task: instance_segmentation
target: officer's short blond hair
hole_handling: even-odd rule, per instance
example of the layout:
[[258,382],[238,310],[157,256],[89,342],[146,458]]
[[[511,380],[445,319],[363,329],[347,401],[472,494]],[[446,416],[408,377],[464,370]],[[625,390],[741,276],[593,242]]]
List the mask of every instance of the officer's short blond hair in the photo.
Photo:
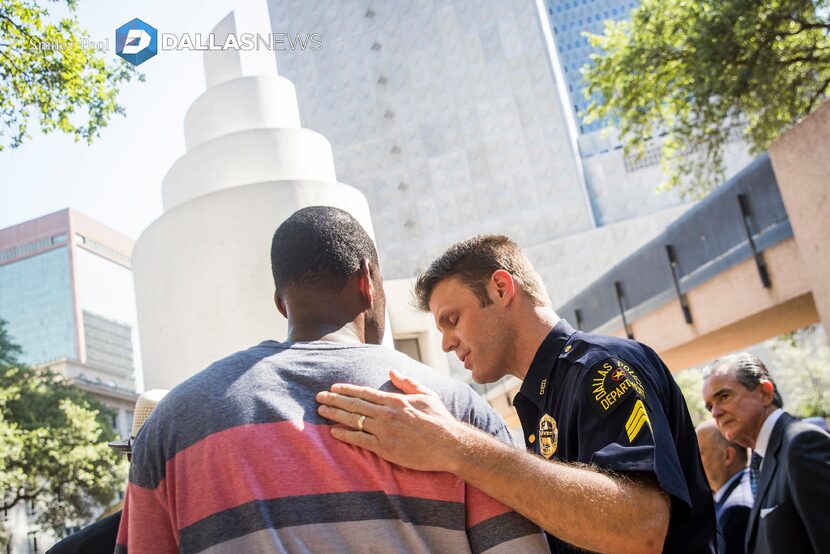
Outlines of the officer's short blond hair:
[[510,273],[520,290],[530,298],[536,306],[550,306],[551,302],[542,280],[519,246],[508,237],[501,235],[479,235],[470,239],[453,244],[431,264],[427,270],[417,278],[414,290],[414,303],[421,311],[429,311],[429,302],[435,286],[443,280],[453,277],[457,278],[475,294],[483,307],[491,303],[486,291],[486,285],[496,270],[504,270]]

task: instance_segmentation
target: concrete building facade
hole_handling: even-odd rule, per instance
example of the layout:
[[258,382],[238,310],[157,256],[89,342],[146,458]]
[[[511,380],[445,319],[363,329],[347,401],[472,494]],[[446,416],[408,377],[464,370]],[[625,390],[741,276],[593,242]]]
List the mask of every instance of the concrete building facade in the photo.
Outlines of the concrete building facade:
[[[828,191],[830,170],[825,154],[814,146],[830,141],[830,102],[823,106],[775,140],[768,151],[665,230],[660,236],[607,272],[564,306],[561,315],[568,317],[576,310],[582,310],[586,330],[622,336],[629,334],[653,347],[675,372],[815,323],[822,323],[826,333],[830,327],[830,253],[826,245],[830,230],[830,198]],[[615,297],[615,281],[622,296],[622,304]],[[675,262],[672,266],[666,246],[671,246]]]
[[532,1],[516,0],[482,3],[467,0],[333,3],[320,0],[270,0],[269,5],[273,30],[283,32],[317,32],[323,34],[323,50],[277,52],[279,71],[296,83],[303,122],[330,139],[339,176],[366,194],[373,215],[384,272],[391,278],[407,278],[419,272],[451,242],[484,232],[505,233],[529,247],[595,227],[568,113],[564,105],[548,30],[541,24],[540,7]]

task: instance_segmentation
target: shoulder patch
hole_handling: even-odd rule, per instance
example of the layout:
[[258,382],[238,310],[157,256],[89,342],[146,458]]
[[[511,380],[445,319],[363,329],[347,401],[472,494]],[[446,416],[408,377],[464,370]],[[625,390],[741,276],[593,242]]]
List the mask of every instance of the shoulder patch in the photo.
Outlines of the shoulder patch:
[[632,394],[637,395],[640,399],[645,400],[645,392],[636,369],[624,361],[617,358],[609,358],[589,369],[586,385],[588,401],[597,412],[604,419],[622,404],[625,399]]

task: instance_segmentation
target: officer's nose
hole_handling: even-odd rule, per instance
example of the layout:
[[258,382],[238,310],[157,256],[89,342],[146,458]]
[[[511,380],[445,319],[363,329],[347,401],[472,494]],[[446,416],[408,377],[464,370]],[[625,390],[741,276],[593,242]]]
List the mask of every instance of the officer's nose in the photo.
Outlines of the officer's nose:
[[458,341],[448,332],[445,332],[442,336],[442,348],[444,352],[450,352],[456,349],[458,345]]
[[710,412],[711,412],[712,417],[716,420],[721,416],[722,416],[724,412],[723,411],[720,407],[716,405],[712,405]]

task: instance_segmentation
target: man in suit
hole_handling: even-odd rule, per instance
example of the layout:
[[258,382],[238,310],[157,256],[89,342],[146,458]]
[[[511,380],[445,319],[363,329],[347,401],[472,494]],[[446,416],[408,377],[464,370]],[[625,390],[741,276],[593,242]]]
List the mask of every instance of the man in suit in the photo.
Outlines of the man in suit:
[[727,441],[713,420],[708,420],[696,428],[702,462],[707,479],[713,492],[719,536],[719,551],[723,554],[743,554],[745,550],[745,538],[748,520],[753,502],[749,477],[747,449],[734,442]]
[[814,425],[804,423],[782,410],[783,401],[766,367],[755,355],[741,353],[714,360],[704,371],[704,399],[720,430],[727,439],[753,450],[750,466],[750,481],[755,499],[749,518],[746,540],[747,552],[758,554],[788,552],[786,554],[830,552],[830,534],[827,530],[828,518],[827,507],[830,502],[830,435]]

